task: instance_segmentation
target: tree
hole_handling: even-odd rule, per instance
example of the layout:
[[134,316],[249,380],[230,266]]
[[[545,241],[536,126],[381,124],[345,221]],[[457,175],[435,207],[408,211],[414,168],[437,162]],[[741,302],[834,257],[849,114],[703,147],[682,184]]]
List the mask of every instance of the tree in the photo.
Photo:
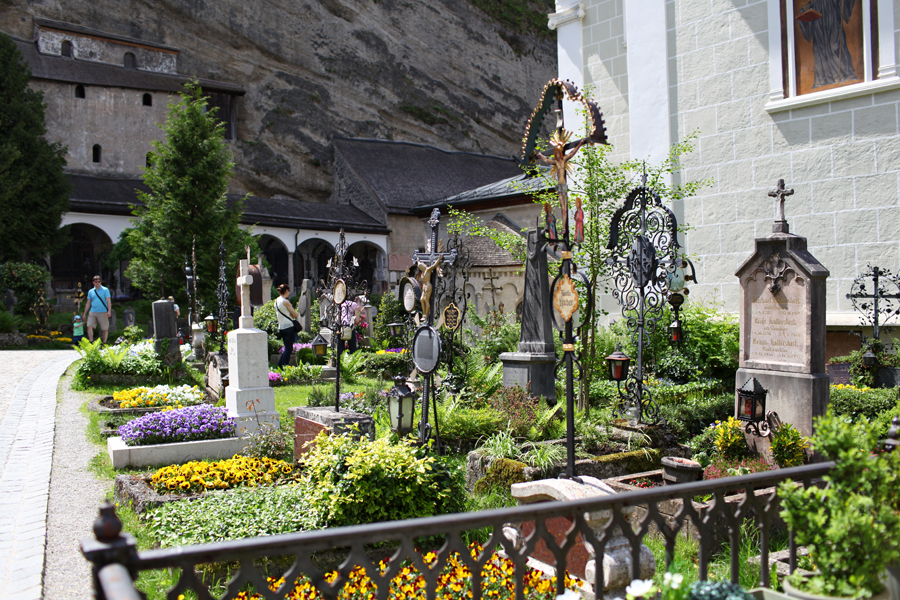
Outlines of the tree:
[[144,206],[132,206],[134,227],[127,231],[127,241],[133,256],[126,272],[136,286],[148,291],[159,289],[161,294],[182,295],[185,285],[184,262],[190,257],[193,243],[196,248],[198,301],[206,307],[214,307],[219,265],[219,244],[225,242],[229,266],[245,253],[245,246],[257,247],[252,235],[239,227],[242,208],[240,203],[229,210],[226,199],[227,186],[233,165],[224,137],[224,125],[215,118],[215,109],[209,109],[198,83],[187,84],[178,102],[170,104],[164,129],[165,141],[156,142],[143,178],[150,191],[138,194]]
[[68,198],[71,187],[63,171],[66,161],[66,146],[46,141],[43,94],[28,87],[31,74],[14,41],[7,35],[0,33],[0,261],[21,260],[30,257],[42,257],[60,248],[66,241],[59,231],[62,215],[68,209]]

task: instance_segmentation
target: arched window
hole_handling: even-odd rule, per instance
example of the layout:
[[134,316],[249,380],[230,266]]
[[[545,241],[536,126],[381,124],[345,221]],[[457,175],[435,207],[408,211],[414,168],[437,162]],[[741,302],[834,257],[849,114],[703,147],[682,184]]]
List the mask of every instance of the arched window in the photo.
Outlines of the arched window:
[[61,45],[61,56],[71,58],[73,55],[73,46],[72,42],[68,40],[64,40]]
[[83,99],[86,97],[85,92],[85,88],[84,86],[79,84],[80,85],[76,85],[75,90],[75,98],[79,98]]
[[135,54],[131,52],[127,52],[124,56],[124,64],[125,68],[133,69],[137,69],[137,63]]
[[149,93],[144,93],[143,95],[142,102],[143,106],[152,106],[152,95]]
[[95,163],[101,163],[101,156],[102,150],[100,144],[94,144],[92,150],[92,161]]

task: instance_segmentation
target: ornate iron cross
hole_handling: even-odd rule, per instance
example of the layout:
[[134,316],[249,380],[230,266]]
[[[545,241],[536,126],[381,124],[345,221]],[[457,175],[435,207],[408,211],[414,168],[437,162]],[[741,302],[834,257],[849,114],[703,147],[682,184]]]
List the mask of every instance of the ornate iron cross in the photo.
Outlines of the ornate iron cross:
[[[850,293],[846,295],[853,305],[855,309],[863,315],[863,325],[871,324],[873,328],[873,339],[879,340],[881,327],[900,312],[900,277],[893,275],[891,271],[877,267],[872,267],[854,280]],[[872,292],[867,291],[867,279],[872,279]]]
[[435,272],[442,265],[453,265],[458,255],[456,248],[446,252],[440,252],[438,246],[438,239],[440,219],[440,210],[436,207],[432,212],[428,222],[431,227],[430,251],[413,253],[412,259],[416,266],[418,279],[422,288],[422,295],[421,299],[423,310],[423,316],[430,325],[434,322],[434,312],[431,308],[430,302],[434,288]]

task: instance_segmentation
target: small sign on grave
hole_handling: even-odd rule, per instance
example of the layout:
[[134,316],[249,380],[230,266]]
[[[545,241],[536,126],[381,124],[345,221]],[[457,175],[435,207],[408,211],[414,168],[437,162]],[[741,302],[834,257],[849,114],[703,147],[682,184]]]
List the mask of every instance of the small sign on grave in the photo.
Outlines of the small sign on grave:
[[421,373],[427,375],[433,372],[436,368],[439,361],[441,349],[441,342],[439,334],[435,328],[429,325],[423,325],[416,332],[413,339],[412,348],[413,363]]
[[461,314],[459,309],[455,303],[451,303],[443,310],[443,326],[452,331],[456,331],[460,324],[460,316]]
[[554,291],[554,307],[564,321],[568,322],[572,317],[578,308],[579,304],[579,298],[574,283],[568,275],[564,275],[557,280]]

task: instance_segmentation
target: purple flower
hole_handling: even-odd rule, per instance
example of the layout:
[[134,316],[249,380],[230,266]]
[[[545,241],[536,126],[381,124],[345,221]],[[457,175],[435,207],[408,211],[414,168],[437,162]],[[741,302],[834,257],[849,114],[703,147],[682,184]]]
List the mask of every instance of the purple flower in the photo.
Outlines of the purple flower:
[[280,382],[283,380],[283,376],[279,373],[270,371],[268,375],[268,378],[270,382]]
[[133,420],[118,428],[118,433],[128,446],[158,444],[233,437],[235,433],[234,420],[227,416],[227,408],[199,405],[173,410],[148,414]]

